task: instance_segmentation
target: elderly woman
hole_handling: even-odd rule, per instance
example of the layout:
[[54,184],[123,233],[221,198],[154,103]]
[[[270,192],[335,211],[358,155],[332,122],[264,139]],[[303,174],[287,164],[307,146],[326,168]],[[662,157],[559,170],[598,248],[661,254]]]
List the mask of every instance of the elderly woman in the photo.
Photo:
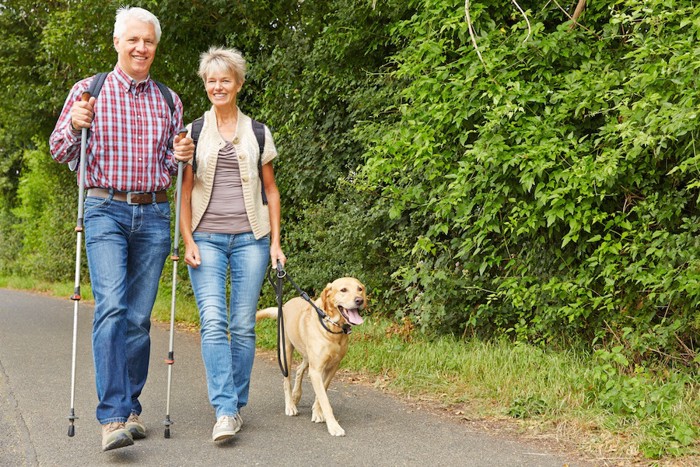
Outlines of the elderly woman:
[[[238,50],[212,47],[200,57],[199,73],[213,107],[204,114],[194,158],[184,171],[180,227],[186,251],[185,256],[200,316],[202,356],[206,370],[209,397],[217,419],[212,435],[213,442],[230,438],[241,429],[242,421],[240,411],[247,403],[255,349],[255,313],[268,262],[285,264],[286,258],[280,245],[280,196],[275,181],[272,161],[277,154],[269,129],[264,127],[264,150],[260,150],[251,118],[241,112],[237,105],[237,96],[245,80],[246,62]],[[230,300],[227,307],[227,273],[230,278]],[[188,129],[192,137],[193,124],[189,124]]]

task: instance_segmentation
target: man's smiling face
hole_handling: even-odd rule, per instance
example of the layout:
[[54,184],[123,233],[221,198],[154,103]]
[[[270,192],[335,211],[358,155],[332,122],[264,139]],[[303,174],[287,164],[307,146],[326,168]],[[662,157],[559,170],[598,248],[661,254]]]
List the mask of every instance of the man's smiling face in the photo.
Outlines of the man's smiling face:
[[127,21],[124,33],[121,37],[114,37],[114,46],[118,54],[118,64],[123,71],[136,81],[144,81],[148,76],[150,67],[154,60],[157,43],[155,29],[152,24],[139,21],[135,19],[131,19]]

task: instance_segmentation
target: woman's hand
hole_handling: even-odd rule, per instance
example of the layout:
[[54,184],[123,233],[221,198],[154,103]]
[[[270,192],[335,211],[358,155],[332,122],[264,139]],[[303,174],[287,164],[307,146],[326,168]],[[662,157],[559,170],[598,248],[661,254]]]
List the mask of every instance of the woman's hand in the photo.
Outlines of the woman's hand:
[[193,242],[190,244],[185,244],[185,263],[192,267],[197,268],[201,263],[201,259],[198,248],[197,244]]
[[283,268],[287,260],[287,259],[282,250],[280,245],[276,245],[272,244],[270,248],[270,254],[272,269],[277,269],[277,261],[281,262]]

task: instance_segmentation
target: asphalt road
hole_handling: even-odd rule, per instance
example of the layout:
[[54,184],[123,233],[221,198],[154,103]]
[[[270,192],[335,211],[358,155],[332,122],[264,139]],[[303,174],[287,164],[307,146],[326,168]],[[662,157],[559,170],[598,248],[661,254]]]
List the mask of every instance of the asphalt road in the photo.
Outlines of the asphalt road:
[[154,325],[152,332],[152,355],[149,378],[142,396],[143,415],[150,434],[133,446],[103,453],[100,448],[100,427],[94,416],[96,400],[92,367],[90,335],[92,306],[80,303],[75,409],[77,417],[75,437],[67,437],[69,411],[73,304],[70,300],[0,289],[0,466],[132,465],[157,466],[261,465],[266,466],[556,466],[577,465],[577,460],[544,451],[540,447],[487,433],[475,432],[466,426],[412,407],[376,390],[363,386],[333,382],[329,392],[334,412],[348,435],[339,439],[327,433],[325,425],[311,422],[312,388],[307,384],[299,406],[300,416],[290,418],[284,414],[282,379],[276,362],[267,356],[257,358],[253,372],[249,405],[243,409],[244,428],[230,443],[219,445],[211,442],[211,431],[215,418],[207,399],[203,365],[200,356],[198,334],[191,332],[177,332],[175,339],[175,361],[171,397],[171,439],[165,439],[163,425],[166,410],[168,325]]

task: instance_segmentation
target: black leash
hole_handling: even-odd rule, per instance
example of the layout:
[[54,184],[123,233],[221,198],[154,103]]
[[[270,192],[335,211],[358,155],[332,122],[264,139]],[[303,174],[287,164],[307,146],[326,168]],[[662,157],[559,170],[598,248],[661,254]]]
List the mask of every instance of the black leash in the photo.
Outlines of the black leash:
[[276,275],[277,279],[276,284],[272,279],[272,269],[271,267],[268,273],[268,279],[275,290],[278,308],[277,331],[277,356],[280,369],[284,377],[288,377],[289,374],[288,369],[286,355],[286,345],[284,333],[284,322],[282,305],[283,287],[283,280],[286,275],[286,272],[279,260],[277,263],[277,271]]
[[[313,307],[317,314],[321,324],[326,331],[333,334],[350,334],[352,327],[346,323],[341,325],[332,320],[328,315],[313,302],[307,293],[298,286],[284,269],[280,261],[278,261],[276,275],[277,279],[276,284],[272,278],[272,267],[268,273],[268,279],[275,290],[277,299],[278,309],[278,318],[277,339],[278,347],[277,351],[278,361],[283,376],[288,377],[288,372],[286,354],[286,345],[284,333],[284,327],[282,303],[283,289],[283,279],[286,278],[294,287],[302,298],[306,301]],[[341,329],[340,331],[334,331],[329,328],[326,323],[328,323]]]

